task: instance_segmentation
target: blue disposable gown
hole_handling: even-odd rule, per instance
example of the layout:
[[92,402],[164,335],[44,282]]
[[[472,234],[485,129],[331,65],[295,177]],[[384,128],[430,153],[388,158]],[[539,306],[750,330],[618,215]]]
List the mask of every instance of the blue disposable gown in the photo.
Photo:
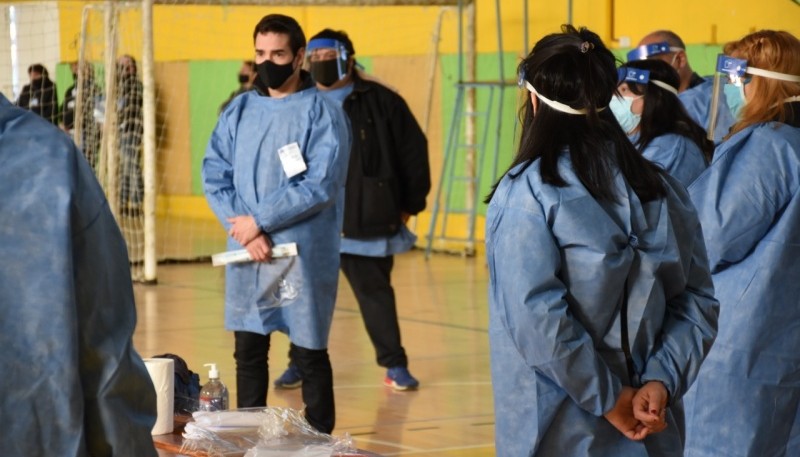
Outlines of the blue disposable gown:
[[[274,331],[285,331],[295,345],[310,349],[326,349],[337,290],[344,182],[350,149],[349,125],[342,108],[326,99],[313,87],[282,98],[265,97],[252,90],[235,98],[221,115],[211,137],[203,164],[203,178],[208,202],[226,230],[230,227],[227,218],[239,215],[251,215],[275,244],[297,242],[299,255],[266,263],[254,262],[231,264],[226,267],[225,325],[228,330],[268,334]],[[287,177],[277,152],[279,148],[296,142],[299,146],[308,170],[291,178]],[[228,250],[243,249],[234,239],[228,237]]]
[[126,246],[101,189],[85,159],[65,133],[34,113],[14,107],[0,94],[0,239],[3,265],[0,269],[0,345],[4,350],[0,354],[0,417],[4,418],[0,433],[3,456],[156,456],[151,431],[156,419],[156,394],[144,364],[132,345],[136,314]]
[[[700,125],[703,129],[708,130],[710,118],[709,114],[711,101],[713,90],[713,77],[706,77],[704,82],[696,86],[681,92],[678,97],[683,104],[691,118]],[[717,123],[714,130],[713,141],[715,144],[719,143],[728,132],[735,122],[735,120],[727,104],[725,97],[721,96],[719,99]]]
[[687,398],[687,456],[737,456],[770,457],[800,455],[800,298],[800,129],[783,124],[768,123],[749,127],[737,133],[720,145],[710,166],[689,188],[703,227],[714,282],[721,309],[718,338]]
[[[693,379],[715,335],[718,304],[714,297],[701,229],[689,197],[679,183],[665,175],[666,198],[643,204],[620,175],[614,180],[619,203],[601,203],[594,199],[574,174],[566,154],[559,159],[559,172],[568,185],[560,188],[542,182],[538,160],[514,180],[504,176],[487,210],[486,244],[489,273],[491,367],[496,419],[495,433],[498,456],[681,456],[683,438],[681,397]],[[623,385],[633,385],[657,379],[665,384],[671,399],[666,430],[638,442],[628,440],[603,417],[614,405]],[[634,369],[631,382],[622,348],[621,309],[627,285],[627,326]]]
[[642,153],[644,157],[660,166],[686,187],[694,181],[707,167],[707,163],[700,148],[690,139],[682,135],[672,134],[666,134],[655,138],[649,143]]

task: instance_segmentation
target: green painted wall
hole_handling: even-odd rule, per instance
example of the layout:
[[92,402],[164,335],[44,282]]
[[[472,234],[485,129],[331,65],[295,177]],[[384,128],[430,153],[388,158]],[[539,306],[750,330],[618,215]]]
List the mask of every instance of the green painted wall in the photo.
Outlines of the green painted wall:
[[[202,195],[203,191],[201,175],[202,160],[213,129],[216,123],[220,106],[237,88],[238,84],[235,78],[242,64],[241,60],[229,61],[189,61],[189,82],[190,132],[192,193],[196,195]],[[220,77],[224,75],[229,77]]]
[[[517,129],[517,114],[520,104],[520,92],[516,86],[516,69],[519,57],[512,53],[507,53],[503,55],[504,81],[514,83],[508,87],[497,84],[475,88],[477,115],[473,116],[476,120],[476,143],[483,146],[476,149],[476,156],[482,153],[483,158],[476,157],[476,175],[480,173],[480,179],[475,196],[478,202],[482,202],[496,180],[507,168],[515,152]],[[444,195],[449,196],[447,201],[451,211],[458,211],[466,208],[467,181],[457,177],[466,175],[465,162],[467,150],[465,146],[464,131],[468,116],[461,109],[460,126],[453,124],[456,100],[458,93],[458,55],[448,55],[441,58],[442,84],[442,110],[443,146],[445,150],[440,153],[449,155],[448,162],[443,168]],[[478,55],[476,66],[476,80],[500,82],[499,58],[497,54]],[[485,208],[484,203],[478,204],[482,214]],[[440,182],[440,177],[434,177],[434,182]],[[451,175],[457,178],[451,180],[447,179]],[[431,150],[432,155],[440,152]],[[454,141],[453,134],[459,136]]]

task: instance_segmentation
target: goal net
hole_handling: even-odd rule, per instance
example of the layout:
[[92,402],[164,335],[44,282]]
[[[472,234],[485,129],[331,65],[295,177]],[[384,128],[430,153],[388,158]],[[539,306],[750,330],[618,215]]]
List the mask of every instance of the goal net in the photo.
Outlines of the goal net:
[[[0,3],[6,13],[14,8],[16,27],[37,39],[18,37],[28,47],[11,67],[18,69],[39,59],[56,72],[62,98],[66,88],[75,84],[71,133],[94,168],[127,242],[134,280],[155,281],[155,262],[199,260],[225,250],[226,235],[205,201],[201,176],[202,157],[222,104],[238,87],[237,76],[244,61],[253,59],[252,30],[260,18],[269,13],[287,14],[298,19],[308,38],[324,28],[345,30],[354,42],[357,60],[367,72],[402,94],[428,137],[433,177],[437,176],[443,142],[444,111],[452,104],[441,91],[454,83],[458,11],[455,0],[426,1],[406,0],[300,0],[279,2],[250,0],[159,0],[127,2],[114,1],[24,2]],[[7,95],[28,76],[23,72],[12,81],[1,81]],[[148,77],[152,77],[152,112],[148,114]],[[416,231],[422,238],[427,223],[422,215]],[[152,135],[152,149],[148,152],[148,134]],[[51,25],[43,27],[43,17],[48,17]],[[153,116],[153,127],[148,127],[148,116]]]

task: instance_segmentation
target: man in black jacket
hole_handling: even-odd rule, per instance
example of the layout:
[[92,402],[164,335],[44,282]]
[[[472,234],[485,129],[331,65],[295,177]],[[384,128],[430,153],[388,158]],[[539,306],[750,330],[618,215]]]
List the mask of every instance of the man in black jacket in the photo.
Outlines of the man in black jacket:
[[[341,103],[351,122],[353,139],[345,191],[345,203],[341,250],[341,268],[355,294],[370,338],[375,349],[378,365],[387,368],[384,384],[396,390],[416,389],[420,383],[409,372],[406,352],[402,346],[394,293],[390,278],[394,255],[411,249],[417,239],[406,227],[407,219],[425,209],[427,194],[431,188],[427,141],[416,120],[401,96],[375,81],[366,79],[357,71],[353,44],[345,32],[326,29],[312,37],[308,44],[306,58],[318,88],[333,101]],[[291,363],[286,372],[274,382],[277,388],[297,388],[303,381]]]
[[[94,117],[95,104],[102,91],[94,81],[94,70],[91,64],[87,62],[79,66],[78,62],[71,62],[70,66],[74,83],[66,90],[61,110],[61,126],[75,141],[80,147],[92,167],[96,167],[100,148],[101,134],[100,127]],[[79,80],[82,86],[81,91],[81,109],[80,118],[76,119],[78,88]],[[75,138],[76,124],[81,124],[81,138]],[[81,71],[79,76],[79,67]]]
[[59,109],[56,86],[50,79],[46,68],[41,64],[32,64],[28,69],[30,83],[24,86],[17,100],[16,105],[29,110],[39,115],[54,124],[58,124]]
[[144,194],[141,161],[141,149],[143,133],[143,84],[139,81],[136,60],[131,55],[122,55],[117,62],[117,109],[119,136],[120,160],[120,188],[119,192],[120,208],[123,215],[137,217],[141,215]]

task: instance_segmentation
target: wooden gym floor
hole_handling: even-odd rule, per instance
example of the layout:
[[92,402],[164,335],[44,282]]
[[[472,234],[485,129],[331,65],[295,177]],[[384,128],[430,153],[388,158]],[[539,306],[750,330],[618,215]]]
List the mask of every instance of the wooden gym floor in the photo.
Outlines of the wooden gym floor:
[[[329,347],[333,366],[337,413],[336,435],[350,434],[359,448],[388,456],[473,457],[494,456],[494,423],[489,362],[487,288],[488,275],[483,256],[463,257],[435,254],[427,262],[422,251],[416,250],[396,257],[393,277],[403,342],[409,358],[409,369],[422,383],[418,391],[396,392],[382,384],[385,370],[376,364],[374,352],[363,325],[358,306],[346,280],[340,274],[340,284]],[[235,405],[236,392],[232,334],[223,328],[224,269],[212,267],[209,263],[159,264],[157,285],[134,284],[139,319],[133,343],[143,358],[169,352],[182,356],[192,370],[200,374],[202,384],[208,379],[204,363],[217,362],[222,380],[229,387],[231,406]],[[274,333],[270,355],[270,383],[282,373],[287,363],[288,338]],[[302,409],[300,389],[277,391],[269,388],[268,405]]]

